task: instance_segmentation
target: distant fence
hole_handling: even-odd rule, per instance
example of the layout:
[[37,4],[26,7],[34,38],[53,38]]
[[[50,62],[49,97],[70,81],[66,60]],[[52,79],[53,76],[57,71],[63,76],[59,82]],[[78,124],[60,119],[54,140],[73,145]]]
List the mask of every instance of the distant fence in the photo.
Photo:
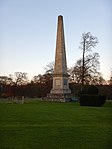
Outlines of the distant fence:
[[41,98],[20,98],[16,97],[14,98],[0,98],[0,103],[4,103],[15,104],[20,104],[33,102],[34,103],[38,101],[41,101],[43,99]]

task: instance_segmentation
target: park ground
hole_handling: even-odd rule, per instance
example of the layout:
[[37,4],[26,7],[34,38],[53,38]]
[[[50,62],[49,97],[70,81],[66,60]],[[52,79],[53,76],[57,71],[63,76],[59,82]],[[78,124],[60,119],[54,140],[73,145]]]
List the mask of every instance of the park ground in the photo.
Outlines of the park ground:
[[111,149],[112,145],[112,102],[107,102],[101,107],[84,107],[80,106],[78,102],[62,103],[47,102],[37,101],[29,101],[22,104],[0,103],[0,149]]

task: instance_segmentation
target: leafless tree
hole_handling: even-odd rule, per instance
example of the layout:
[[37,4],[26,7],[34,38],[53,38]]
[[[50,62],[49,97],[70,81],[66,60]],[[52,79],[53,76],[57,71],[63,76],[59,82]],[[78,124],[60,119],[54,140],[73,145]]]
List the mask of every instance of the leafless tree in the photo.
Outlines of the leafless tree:
[[48,65],[47,64],[45,68],[44,66],[45,72],[45,74],[53,74],[54,70],[54,62],[50,62]]
[[82,74],[81,79],[82,86],[84,84],[84,80],[87,74],[86,75],[87,69],[92,71],[94,70],[90,69],[93,65],[93,62],[97,62],[98,64],[98,60],[99,56],[98,53],[94,53],[94,55],[88,54],[90,55],[86,55],[87,53],[92,51],[92,48],[95,48],[98,43],[98,38],[94,36],[89,32],[85,33],[84,34],[83,32],[82,37],[80,44],[80,49],[82,49],[82,67],[81,76]]
[[35,83],[39,83],[43,81],[42,80],[43,76],[40,74],[38,75],[33,77],[32,81]]
[[102,78],[101,76],[101,73],[99,72],[100,66],[99,57],[100,57],[98,53],[96,52],[93,53],[92,50],[92,48],[95,48],[98,43],[98,41],[97,37],[92,36],[90,32],[87,32],[82,34],[82,38],[80,44],[80,48],[82,51],[82,58],[78,60],[77,61],[75,65],[75,67],[73,67],[71,72],[72,78],[72,80],[73,78],[75,83],[82,84],[82,88],[84,84],[93,84],[98,83],[96,82]]
[[0,84],[9,85],[9,84],[12,85],[13,83],[13,79],[9,76],[10,77],[4,76],[0,76]]
[[[85,57],[84,68],[83,72],[84,71],[83,77],[84,76],[83,80],[83,84],[93,84],[93,82],[97,82],[99,80],[97,79],[101,77],[101,75],[99,71],[98,72],[99,68],[99,54],[97,53],[92,54],[94,55],[89,55]],[[75,82],[79,84],[82,84],[82,74],[83,60],[81,59],[77,61],[74,68],[72,68],[72,74],[74,80],[75,78]],[[96,79],[97,81],[94,80]]]
[[27,73],[23,72],[15,72],[15,84],[18,85],[22,85],[27,84],[28,80]]
[[108,84],[111,85],[112,85],[112,70],[111,73],[109,81],[108,79]]

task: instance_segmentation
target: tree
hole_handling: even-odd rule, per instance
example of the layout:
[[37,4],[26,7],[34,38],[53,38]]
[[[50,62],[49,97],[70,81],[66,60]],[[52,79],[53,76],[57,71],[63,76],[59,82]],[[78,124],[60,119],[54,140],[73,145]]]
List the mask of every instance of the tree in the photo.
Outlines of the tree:
[[0,76],[0,84],[8,85],[9,84],[13,84],[13,81],[10,75],[8,78],[7,76]]
[[74,78],[75,82],[79,84],[82,84],[82,86],[85,84],[93,84],[94,80],[96,83],[95,78],[97,81],[99,77],[100,79],[101,74],[98,71],[100,67],[99,57],[100,57],[98,53],[95,52],[95,53],[92,52],[92,48],[95,48],[98,42],[98,41],[97,37],[92,36],[90,32],[87,32],[82,34],[82,38],[80,44],[80,48],[82,51],[82,58],[78,60],[77,61],[74,68],[72,68],[72,78]]
[[20,72],[15,72],[15,84],[18,85],[22,85],[27,84],[28,80],[27,73],[23,72],[24,73]]
[[25,98],[25,87],[28,83],[28,80],[27,73],[23,72],[15,72],[14,76],[15,75],[14,81],[15,79],[14,84],[12,89],[13,95],[13,97],[17,97],[18,99],[22,99],[23,95]]
[[87,75],[86,72],[87,74],[87,70],[91,70],[89,69],[93,66],[93,62],[97,62],[98,64],[98,59],[99,55],[98,53],[94,53],[93,55],[90,54],[86,56],[86,53],[90,52],[92,48],[95,48],[98,42],[98,38],[93,36],[92,35],[90,32],[86,32],[88,33],[84,33],[83,32],[82,37],[80,44],[80,49],[82,49],[82,67],[81,76],[82,74],[81,78],[81,82],[83,86],[85,80],[84,80]]
[[[99,80],[101,76],[100,72],[98,72],[99,66],[99,55],[95,54],[94,56],[94,54],[90,56],[90,60],[89,58],[88,60],[89,56],[85,58],[86,60],[84,66],[84,73],[83,84],[94,84]],[[74,68],[72,68],[72,78],[74,79],[75,83],[82,84],[82,59],[79,59],[76,63]]]
[[32,80],[32,82],[36,84],[36,83],[40,83],[42,79],[43,76],[40,74],[38,76],[34,76]]
[[44,66],[45,72],[45,74],[53,74],[54,72],[54,62],[50,62],[48,65],[47,64],[45,68]]
[[111,85],[112,85],[112,72],[111,70],[111,75],[109,81],[108,79],[108,84]]

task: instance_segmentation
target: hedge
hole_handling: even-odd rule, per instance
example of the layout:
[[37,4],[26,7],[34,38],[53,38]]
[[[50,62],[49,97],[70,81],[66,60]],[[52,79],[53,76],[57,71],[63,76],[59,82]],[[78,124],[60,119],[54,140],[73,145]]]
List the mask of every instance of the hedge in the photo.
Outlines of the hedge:
[[101,106],[105,103],[106,97],[102,95],[94,95],[82,94],[81,96],[80,94],[79,102],[81,106]]

